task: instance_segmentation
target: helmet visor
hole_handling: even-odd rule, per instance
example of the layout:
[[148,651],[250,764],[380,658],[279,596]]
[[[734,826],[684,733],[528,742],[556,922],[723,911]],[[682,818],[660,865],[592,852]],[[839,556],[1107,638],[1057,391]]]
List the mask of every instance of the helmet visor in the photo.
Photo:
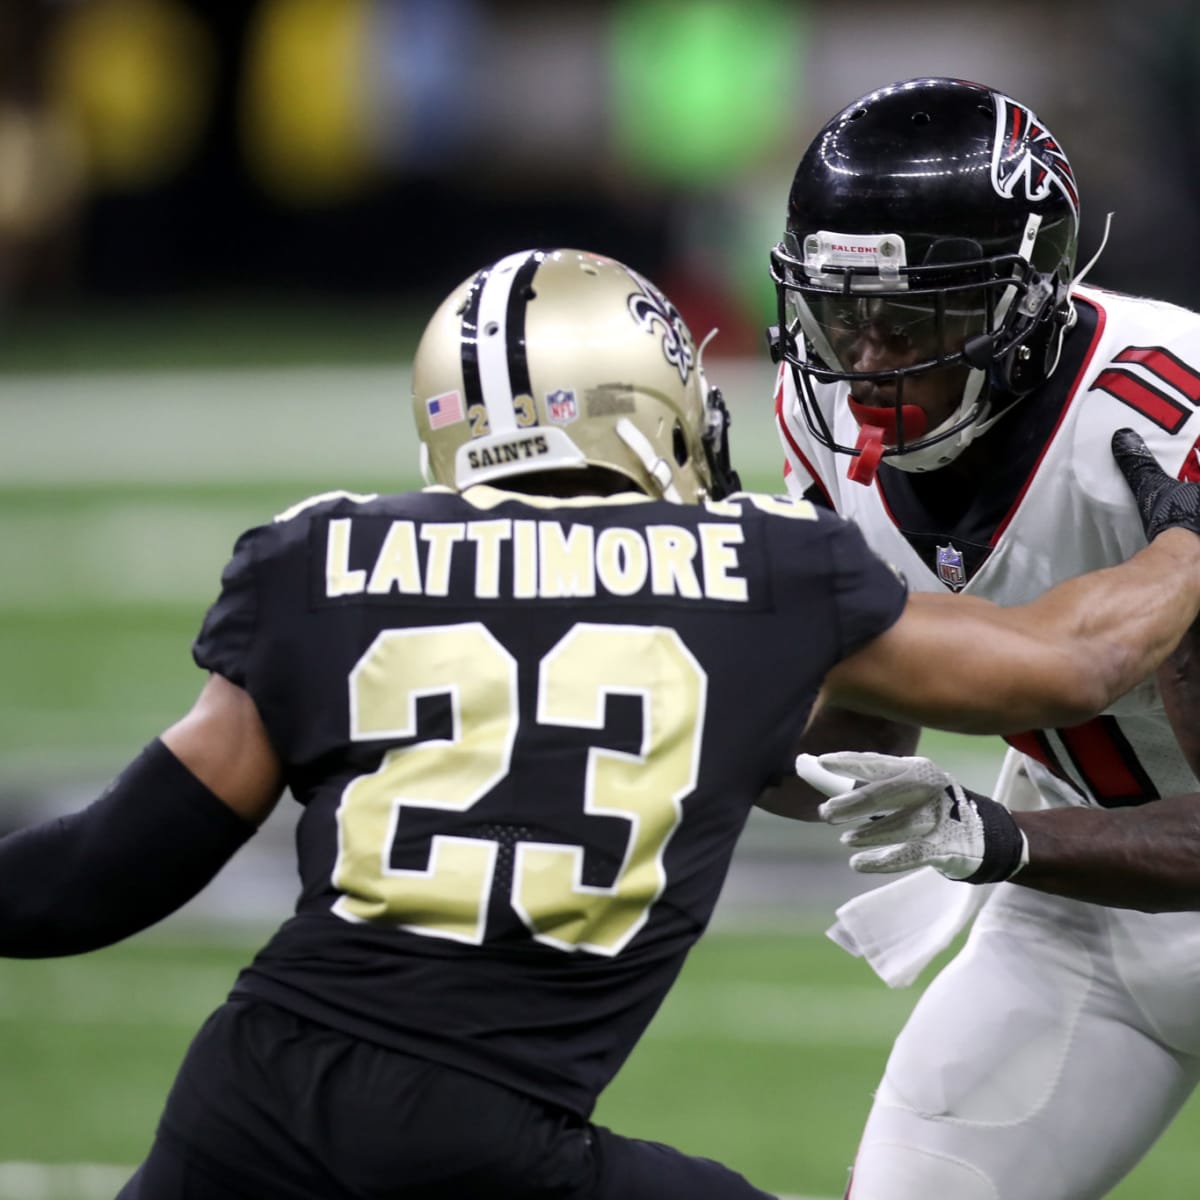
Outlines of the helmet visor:
[[790,330],[801,332],[823,364],[833,372],[850,375],[932,366],[958,360],[967,339],[987,333],[990,319],[989,290],[978,286],[951,289],[858,293],[792,285],[786,292],[785,315]]

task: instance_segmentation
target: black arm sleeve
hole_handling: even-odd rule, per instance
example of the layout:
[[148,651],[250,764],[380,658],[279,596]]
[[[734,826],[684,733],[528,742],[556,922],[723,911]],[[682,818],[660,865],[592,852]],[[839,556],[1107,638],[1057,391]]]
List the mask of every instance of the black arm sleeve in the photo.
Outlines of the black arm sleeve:
[[11,834],[0,841],[0,956],[24,958],[51,957],[81,953],[112,944],[161,920],[195,896],[253,833],[255,827],[236,814],[190,772],[158,738],[129,765],[100,798],[81,811]]

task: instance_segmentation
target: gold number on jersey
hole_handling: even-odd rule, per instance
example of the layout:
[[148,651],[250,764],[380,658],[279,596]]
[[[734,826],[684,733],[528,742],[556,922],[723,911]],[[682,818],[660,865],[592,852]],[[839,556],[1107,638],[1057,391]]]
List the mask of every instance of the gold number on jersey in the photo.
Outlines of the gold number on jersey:
[[[454,736],[389,750],[376,772],[353,780],[344,791],[338,814],[340,850],[332,880],[343,893],[333,910],[349,921],[390,923],[418,933],[476,944],[482,942],[498,844],[486,839],[434,835],[424,869],[396,869],[390,863],[397,821],[405,805],[465,813],[508,774],[517,727],[517,662],[480,623],[385,632],[378,637],[350,674],[351,732],[355,741],[416,736],[416,698],[448,694],[452,703]],[[680,820],[682,799],[695,788],[706,698],[707,677],[673,629],[580,623],[562,639],[539,664],[537,723],[586,729],[603,729],[607,696],[629,694],[641,699],[643,740],[638,754],[591,748],[580,800],[584,813],[627,820],[630,832],[622,864],[610,886],[583,884],[583,846],[527,842],[516,845],[511,902],[535,939],[563,950],[615,955],[636,935],[666,883],[662,854]]]
[[595,887],[582,884],[584,847],[522,842],[516,849],[513,904],[537,940],[565,950],[584,949],[603,955],[617,954],[639,930],[666,883],[662,854],[681,817],[681,801],[696,785],[699,742],[706,694],[706,675],[672,629],[579,624],[543,659],[539,678],[538,721],[542,724],[598,729],[604,726],[606,697],[615,693],[637,696],[642,702],[643,745],[638,755],[592,747],[588,756],[583,802],[584,812],[626,819],[631,827],[623,864],[611,887]]
[[333,907],[339,915],[356,922],[386,921],[417,932],[477,944],[483,940],[486,906],[497,850],[495,842],[435,834],[426,869],[396,869],[389,864],[396,822],[404,806],[466,812],[508,772],[517,725],[516,662],[480,623],[382,632],[364,654],[350,674],[350,732],[354,742],[417,735],[416,699],[421,696],[449,695],[454,736],[388,750],[376,772],[356,778],[346,787],[338,811],[339,851],[332,882],[345,893]]

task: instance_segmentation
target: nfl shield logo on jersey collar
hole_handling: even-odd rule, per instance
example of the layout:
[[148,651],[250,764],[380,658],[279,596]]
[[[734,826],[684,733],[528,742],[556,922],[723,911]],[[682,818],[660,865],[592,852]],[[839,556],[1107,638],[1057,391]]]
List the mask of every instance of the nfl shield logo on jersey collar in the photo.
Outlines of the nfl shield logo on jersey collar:
[[936,573],[941,581],[956,592],[962,589],[966,582],[966,573],[962,554],[952,545],[936,546]]

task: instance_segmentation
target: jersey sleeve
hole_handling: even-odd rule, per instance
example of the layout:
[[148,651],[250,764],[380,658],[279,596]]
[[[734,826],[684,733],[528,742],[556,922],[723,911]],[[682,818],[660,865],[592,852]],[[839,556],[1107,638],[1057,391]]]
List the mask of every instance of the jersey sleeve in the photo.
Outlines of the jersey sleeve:
[[256,576],[256,560],[257,530],[251,530],[239,538],[231,558],[222,573],[220,594],[207,613],[192,648],[193,658],[198,666],[221,675],[242,688],[246,687],[250,656],[258,621],[258,600]]
[[870,549],[857,525],[829,516],[828,521],[831,526],[829,538],[832,587],[834,591],[840,659],[850,655],[871,639],[886,631],[899,619],[907,599],[907,585],[899,571],[887,564]]
[[1077,375],[1066,418],[1068,423],[1071,496],[1079,511],[1070,515],[1072,527],[1087,536],[1107,563],[1124,559],[1145,545],[1145,538],[1130,489],[1115,464],[1110,441],[1117,428],[1130,427],[1143,438],[1152,454],[1170,476],[1195,478],[1200,432],[1200,320],[1195,313],[1161,302],[1084,290],[1081,297],[1102,310],[1105,319],[1092,351]]

